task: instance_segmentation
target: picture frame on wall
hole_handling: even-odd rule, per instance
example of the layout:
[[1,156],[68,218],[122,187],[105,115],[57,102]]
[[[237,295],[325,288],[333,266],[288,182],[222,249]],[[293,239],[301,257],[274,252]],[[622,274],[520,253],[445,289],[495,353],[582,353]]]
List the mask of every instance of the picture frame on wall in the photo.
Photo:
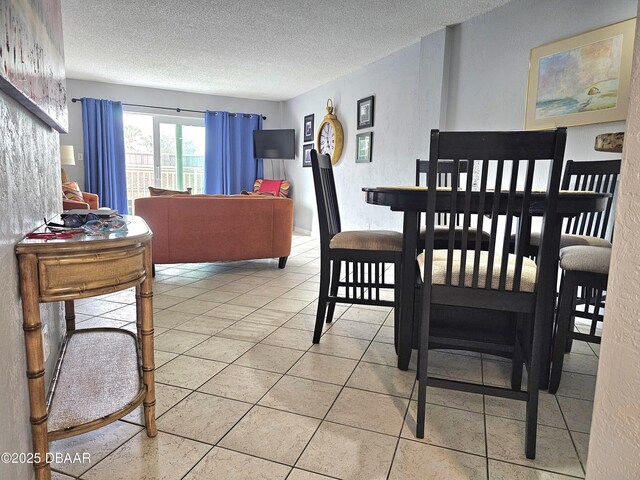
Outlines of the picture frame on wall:
[[357,129],[373,127],[374,123],[374,96],[370,96],[365,98],[358,100],[357,105]]
[[372,142],[373,132],[367,132],[363,133],[357,134],[356,139],[356,163],[370,163],[372,159]]
[[532,130],[626,120],[628,105],[636,19],[631,19],[531,49],[526,104],[525,129]]
[[310,144],[305,144],[303,145],[302,166],[305,167],[311,167],[311,156],[310,151],[314,148],[314,144],[312,143],[308,143]]
[[314,133],[314,114],[311,114],[304,117],[304,141],[306,142],[313,141]]

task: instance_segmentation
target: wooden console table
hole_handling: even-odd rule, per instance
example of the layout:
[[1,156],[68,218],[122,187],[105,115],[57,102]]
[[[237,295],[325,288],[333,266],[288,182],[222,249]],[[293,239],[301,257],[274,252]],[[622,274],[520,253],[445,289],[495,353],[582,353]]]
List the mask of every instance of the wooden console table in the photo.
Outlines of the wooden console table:
[[[17,245],[23,313],[34,461],[36,480],[50,480],[51,474],[47,456],[50,441],[77,435],[102,427],[126,415],[143,402],[147,436],[154,437],[157,433],[155,419],[154,355],[151,260],[151,231],[141,217],[125,216],[128,226],[127,231],[90,236],[81,234],[71,239],[46,240],[25,238]],[[74,300],[122,290],[136,286],[137,336],[126,330],[110,328],[75,329]],[[46,398],[44,353],[39,303],[64,301],[67,332],[64,338],[49,392]],[[35,232],[45,232],[44,225]]]

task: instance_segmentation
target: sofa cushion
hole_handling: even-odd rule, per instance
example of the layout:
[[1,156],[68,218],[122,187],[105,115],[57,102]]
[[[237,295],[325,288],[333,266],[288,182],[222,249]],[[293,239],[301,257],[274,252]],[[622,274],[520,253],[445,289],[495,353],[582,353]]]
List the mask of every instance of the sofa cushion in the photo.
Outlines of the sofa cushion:
[[83,194],[78,185],[77,182],[67,182],[62,184],[62,189],[64,197],[68,200],[79,202],[84,202]]
[[[279,192],[278,196],[284,198],[288,198],[290,190],[290,184],[287,180],[282,180],[280,184]],[[253,192],[259,192],[264,193],[264,190],[260,190],[264,179],[257,179],[254,183]],[[272,180],[267,182],[274,182]]]
[[565,270],[604,274],[608,276],[612,248],[597,246],[587,246],[581,245],[579,246],[568,246],[560,250],[560,267]]
[[335,235],[330,241],[330,249],[336,249],[365,250],[398,251],[402,251],[402,233],[393,231],[386,231],[366,230],[364,231],[351,231],[341,232]]
[[150,196],[166,196],[183,194],[190,195],[192,191],[192,188],[188,188],[184,191],[173,190],[167,189],[157,188],[149,186],[148,188],[149,190]]

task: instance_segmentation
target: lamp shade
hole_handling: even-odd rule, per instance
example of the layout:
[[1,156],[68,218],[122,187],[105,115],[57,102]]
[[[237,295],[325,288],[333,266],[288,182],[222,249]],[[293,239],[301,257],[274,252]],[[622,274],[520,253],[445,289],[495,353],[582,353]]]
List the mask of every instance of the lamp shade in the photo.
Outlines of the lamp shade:
[[75,165],[74,145],[60,145],[60,155],[61,165]]

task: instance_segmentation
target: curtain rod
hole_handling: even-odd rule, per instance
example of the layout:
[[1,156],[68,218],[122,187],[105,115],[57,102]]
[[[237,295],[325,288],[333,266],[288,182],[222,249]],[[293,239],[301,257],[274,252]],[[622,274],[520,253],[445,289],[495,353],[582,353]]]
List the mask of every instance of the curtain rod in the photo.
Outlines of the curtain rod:
[[[181,112],[200,113],[204,114],[206,111],[186,109],[165,107],[160,106],[146,105],[140,104],[122,103],[122,105],[127,106],[149,108],[166,110],[175,111],[179,113]],[[77,98],[71,98],[72,102],[75,103],[81,100]],[[263,115],[262,119],[266,121],[267,117]],[[245,117],[249,117],[249,114],[244,114]],[[238,114],[233,114],[236,115]]]

